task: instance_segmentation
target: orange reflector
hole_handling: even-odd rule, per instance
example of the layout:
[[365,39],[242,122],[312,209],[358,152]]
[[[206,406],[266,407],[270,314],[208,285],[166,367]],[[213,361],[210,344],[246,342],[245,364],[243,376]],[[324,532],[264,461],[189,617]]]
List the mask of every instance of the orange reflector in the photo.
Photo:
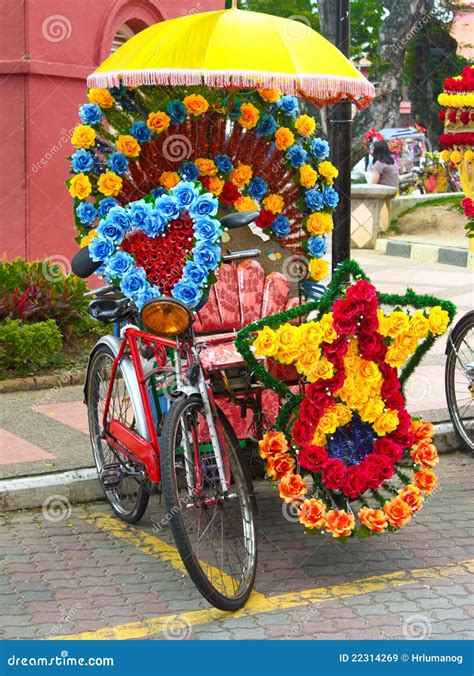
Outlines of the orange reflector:
[[141,319],[145,329],[158,335],[167,336],[176,336],[183,333],[189,328],[191,321],[191,315],[189,310],[183,305],[171,299],[159,299],[151,301],[144,306],[141,312]]

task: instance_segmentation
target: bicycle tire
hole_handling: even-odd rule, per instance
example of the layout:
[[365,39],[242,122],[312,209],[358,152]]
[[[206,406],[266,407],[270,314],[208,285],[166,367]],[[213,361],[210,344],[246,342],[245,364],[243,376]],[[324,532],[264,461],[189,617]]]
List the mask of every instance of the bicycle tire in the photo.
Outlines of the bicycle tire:
[[463,423],[458,404],[455,388],[455,383],[457,359],[457,352],[468,333],[474,329],[474,310],[463,316],[456,326],[453,334],[454,338],[448,338],[447,357],[445,371],[445,388],[448,411],[458,437],[467,450],[474,452],[474,443],[473,426],[468,430]]

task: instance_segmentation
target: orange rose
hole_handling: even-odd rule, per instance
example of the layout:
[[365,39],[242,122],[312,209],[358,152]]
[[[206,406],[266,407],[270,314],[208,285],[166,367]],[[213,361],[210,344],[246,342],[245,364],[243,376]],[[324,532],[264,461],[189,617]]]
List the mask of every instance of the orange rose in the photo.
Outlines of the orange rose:
[[431,443],[434,430],[432,423],[422,420],[417,421],[413,420],[411,426],[410,430],[415,436],[418,442],[425,441]]
[[72,177],[70,181],[68,189],[72,197],[76,197],[81,200],[85,199],[87,197],[91,194],[92,188],[90,181],[87,175],[83,173],[79,173]]
[[410,452],[410,454],[415,464],[427,467],[434,467],[439,462],[439,458],[436,449],[434,445],[424,441],[414,445]]
[[284,206],[284,200],[280,195],[276,194],[271,194],[264,198],[263,202],[265,209],[275,214],[279,213],[283,210]]
[[209,104],[205,98],[201,95],[192,94],[183,98],[183,103],[186,108],[188,113],[194,116],[198,116],[206,112],[209,108]]
[[269,458],[267,463],[266,472],[269,477],[276,480],[281,478],[290,473],[295,469],[295,460],[290,455],[283,453],[278,453]]
[[146,123],[149,129],[150,129],[156,133],[159,134],[168,128],[170,124],[170,117],[164,112],[158,111],[160,112],[151,112],[148,116]]
[[216,176],[214,176],[209,179],[208,187],[210,191],[211,192],[215,195],[218,196],[222,191],[224,185],[224,181],[220,179]]
[[299,168],[300,181],[301,185],[306,188],[310,188],[314,186],[316,182],[318,175],[317,171],[312,168],[310,164],[305,164]]
[[420,489],[423,493],[430,494],[437,486],[437,478],[435,474],[429,469],[422,469],[414,474],[413,478],[413,482],[416,487]]
[[262,458],[267,459],[279,453],[280,454],[285,453],[288,449],[288,443],[282,432],[272,431],[265,434],[263,438],[259,443],[259,453]]
[[281,480],[278,487],[280,496],[286,503],[291,503],[303,499],[307,491],[306,483],[300,475],[296,474],[286,474]]
[[133,136],[129,135],[120,135],[116,143],[117,150],[121,151],[128,157],[136,157],[139,155],[141,148],[139,144]]
[[114,97],[110,93],[108,89],[97,89],[91,88],[88,92],[87,96],[90,102],[94,103],[105,109],[112,107],[115,102]]
[[410,508],[407,503],[398,496],[384,503],[384,510],[383,510],[390,525],[399,528],[403,527],[411,518],[411,513]]
[[281,91],[269,88],[262,88],[257,90],[262,99],[270,103],[276,102],[281,96]]
[[250,166],[243,164],[239,163],[237,167],[233,169],[230,175],[230,181],[235,185],[240,188],[245,187],[250,181],[252,177],[252,170]]
[[400,497],[409,507],[411,512],[414,513],[422,507],[423,497],[419,488],[412,484],[409,484],[398,491]]
[[257,108],[253,104],[249,103],[244,103],[241,107],[241,115],[238,121],[244,128],[249,129],[255,127],[258,121],[260,114]]
[[201,174],[207,176],[211,177],[216,175],[218,170],[213,160],[206,158],[198,158],[194,163],[199,169]]
[[294,135],[289,129],[285,127],[281,127],[276,131],[275,136],[275,142],[277,149],[281,151],[286,149],[293,145],[294,141]]
[[337,511],[331,510],[326,513],[326,520],[325,529],[333,535],[333,537],[346,537],[350,535],[354,528],[355,524],[355,518],[353,514],[349,514],[342,510]]
[[256,203],[251,197],[247,196],[242,196],[238,198],[234,204],[235,209],[238,211],[259,211]]
[[107,197],[112,196],[117,196],[122,188],[123,183],[121,177],[114,173],[115,172],[107,171],[100,175],[97,184],[98,190]]
[[166,171],[161,174],[159,181],[162,186],[168,190],[169,190],[178,184],[180,180],[180,175],[176,172]]
[[326,505],[321,500],[314,498],[304,500],[299,512],[299,520],[301,524],[310,529],[318,529],[324,527],[326,512]]
[[388,526],[388,522],[384,512],[380,509],[373,509],[366,507],[362,507],[359,512],[358,515],[360,523],[365,526],[371,531],[375,533],[383,533]]

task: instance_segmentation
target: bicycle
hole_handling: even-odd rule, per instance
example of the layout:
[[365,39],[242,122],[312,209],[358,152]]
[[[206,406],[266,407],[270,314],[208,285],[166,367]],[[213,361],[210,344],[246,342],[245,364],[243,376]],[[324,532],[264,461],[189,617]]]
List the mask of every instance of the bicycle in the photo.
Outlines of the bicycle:
[[474,311],[470,311],[461,318],[451,331],[448,338],[446,349],[445,388],[448,410],[456,432],[464,447],[473,452],[474,448],[474,319]]
[[[128,523],[136,523],[145,513],[151,492],[162,492],[172,533],[184,566],[200,593],[214,606],[223,610],[236,610],[244,605],[253,589],[257,562],[255,518],[256,504],[249,470],[232,427],[216,403],[213,388],[200,361],[199,349],[194,334],[192,313],[186,305],[172,298],[163,297],[147,302],[139,314],[132,302],[121,296],[114,287],[107,286],[87,294],[95,296],[89,306],[89,312],[96,320],[114,323],[114,335],[103,336],[92,350],[87,369],[84,396],[88,409],[89,428],[94,459],[101,485],[114,513]],[[81,277],[90,276],[99,266],[91,260],[86,249],[81,249],[73,261],[73,271]],[[256,214],[250,212],[227,214],[221,221],[225,228],[240,227],[254,221]],[[224,261],[259,255],[258,249],[223,256]]]

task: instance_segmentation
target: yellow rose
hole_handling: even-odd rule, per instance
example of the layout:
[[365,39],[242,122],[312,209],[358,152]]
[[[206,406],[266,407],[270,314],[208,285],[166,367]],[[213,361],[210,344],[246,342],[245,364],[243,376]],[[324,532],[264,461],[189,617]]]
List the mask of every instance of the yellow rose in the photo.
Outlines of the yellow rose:
[[442,106],[444,107],[447,106],[448,100],[449,102],[448,94],[444,93],[440,93],[438,96],[438,103]]
[[395,410],[387,410],[387,411],[380,413],[376,418],[373,424],[373,428],[376,433],[380,436],[384,436],[388,433],[394,431],[397,427],[399,423],[398,412]]
[[285,324],[279,328],[278,333],[279,346],[278,353],[278,360],[285,364],[291,363],[297,360],[301,353],[300,347],[301,341],[301,337],[297,327],[290,324]]
[[99,176],[98,183],[98,190],[107,197],[112,196],[116,196],[120,191],[122,187],[122,180],[120,176],[111,171],[106,171]]
[[313,382],[319,379],[330,379],[334,374],[334,365],[324,357],[314,364],[311,369],[308,377],[312,383]]
[[367,401],[359,408],[359,413],[361,418],[364,422],[368,422],[373,423],[377,416],[384,412],[384,403],[382,399],[378,398]]
[[166,171],[161,174],[159,181],[162,186],[166,189],[169,190],[178,184],[180,180],[180,175],[176,172]]
[[156,133],[159,134],[169,128],[170,122],[170,117],[164,112],[158,111],[160,112],[151,112],[148,116],[146,123],[149,129],[150,129]]
[[436,335],[440,335],[446,332],[447,328],[449,324],[449,317],[448,313],[439,306],[436,306],[430,309],[429,316],[429,323],[431,332]]
[[327,260],[321,259],[315,259],[311,259],[309,263],[309,272],[311,276],[314,280],[318,281],[322,279],[327,276],[328,272],[328,264]]
[[79,173],[72,177],[70,181],[68,189],[72,197],[76,197],[81,200],[85,199],[87,197],[91,194],[92,188],[90,181],[87,175],[83,173]]
[[114,105],[115,99],[107,89],[89,89],[87,96],[90,102],[94,103],[105,109],[110,108]]
[[320,419],[318,425],[318,429],[325,434],[330,434],[334,433],[338,426],[338,419],[335,412],[331,409],[327,409],[323,415]]
[[194,163],[198,168],[200,170],[200,174],[211,177],[216,175],[218,170],[213,160],[205,158],[198,158]]
[[386,363],[395,368],[400,368],[407,360],[410,355],[411,354],[398,344],[396,341],[390,345],[388,349],[384,359]]
[[303,187],[308,188],[312,188],[315,184],[318,177],[318,173],[308,164],[304,164],[299,170],[300,178],[300,183]]
[[300,325],[299,329],[302,334],[302,342],[307,345],[310,349],[314,349],[319,346],[323,338],[323,332],[319,322],[311,321],[304,324]]
[[341,403],[337,403],[332,407],[337,418],[338,424],[340,427],[350,422],[352,418],[352,412],[350,408]]
[[463,154],[464,161],[468,163],[472,163],[474,160],[474,151],[470,149],[464,151],[464,156]]
[[334,313],[330,312],[323,315],[319,323],[321,328],[323,332],[323,341],[330,344],[337,338],[337,334],[333,327],[333,314]]
[[306,228],[310,234],[315,235],[319,235],[331,232],[333,228],[333,222],[331,214],[326,212],[315,212],[310,215],[307,220],[306,224]]
[[315,367],[318,363],[320,359],[321,355],[321,351],[317,348],[315,349],[307,349],[303,350],[298,359],[296,363],[296,367],[299,373],[306,375],[310,380],[310,375]]
[[411,335],[419,340],[425,338],[429,331],[430,327],[428,319],[420,312],[415,312],[412,317],[410,321],[409,331]]
[[136,157],[140,154],[141,146],[134,137],[130,135],[119,135],[116,145],[117,150],[121,151],[128,157]]
[[397,311],[392,311],[388,317],[388,329],[386,335],[391,337],[395,337],[400,334],[408,332],[409,326],[409,318],[404,312],[395,310]]
[[250,181],[252,177],[252,171],[251,166],[239,163],[237,167],[233,169],[230,175],[230,181],[235,185],[240,188],[245,187]]
[[339,172],[337,168],[329,161],[322,161],[318,166],[319,174],[328,179],[332,179],[337,177]]
[[276,194],[271,194],[264,198],[263,202],[265,209],[275,214],[279,213],[283,210],[284,206],[284,200],[280,195]]
[[416,349],[418,344],[418,339],[410,333],[406,333],[398,336],[397,337],[394,342],[409,353],[413,353]]
[[241,196],[234,204],[234,206],[237,211],[259,211],[256,203],[251,197],[247,196]]
[[268,357],[276,355],[279,346],[279,342],[277,333],[267,326],[258,332],[257,336],[253,343],[254,350],[256,355]]
[[244,103],[241,107],[241,115],[238,121],[244,128],[249,129],[255,127],[259,119],[260,114],[257,108],[253,104],[249,103]]
[[71,140],[72,145],[78,148],[88,149],[95,144],[96,132],[93,128],[88,125],[77,125],[74,130]]
[[217,196],[221,193],[225,182],[216,176],[209,178],[209,180],[208,187],[210,192]]
[[281,98],[282,91],[269,88],[262,88],[257,90],[262,99],[270,103],[274,103]]
[[209,104],[205,98],[201,95],[192,94],[183,98],[183,102],[189,114],[194,116],[198,116],[206,112],[209,108]]
[[450,158],[450,151],[446,149],[442,151],[440,155],[442,161],[446,163],[449,162]]
[[388,336],[389,326],[389,318],[381,311],[383,310],[378,309],[377,311],[377,315],[379,323],[378,332],[379,333],[384,336]]
[[379,368],[375,362],[363,359],[360,359],[358,366],[358,370],[361,377],[364,383],[376,383],[380,381],[382,377]]
[[285,127],[280,127],[275,133],[275,142],[277,149],[281,151],[286,149],[293,145],[294,141],[294,135],[289,129]]
[[297,131],[299,135],[303,137],[307,137],[313,134],[316,128],[316,123],[314,118],[310,116],[306,115],[302,115],[296,119],[295,126]]
[[319,429],[317,429],[314,434],[312,440],[312,444],[314,445],[321,446],[325,446],[327,439],[325,434]]
[[82,248],[89,245],[94,237],[96,236],[97,232],[95,229],[91,229],[88,233],[88,234],[82,237],[80,243],[80,247]]
[[455,164],[459,164],[462,160],[462,155],[460,151],[456,150],[455,150],[451,152],[450,157],[451,162],[453,162]]

